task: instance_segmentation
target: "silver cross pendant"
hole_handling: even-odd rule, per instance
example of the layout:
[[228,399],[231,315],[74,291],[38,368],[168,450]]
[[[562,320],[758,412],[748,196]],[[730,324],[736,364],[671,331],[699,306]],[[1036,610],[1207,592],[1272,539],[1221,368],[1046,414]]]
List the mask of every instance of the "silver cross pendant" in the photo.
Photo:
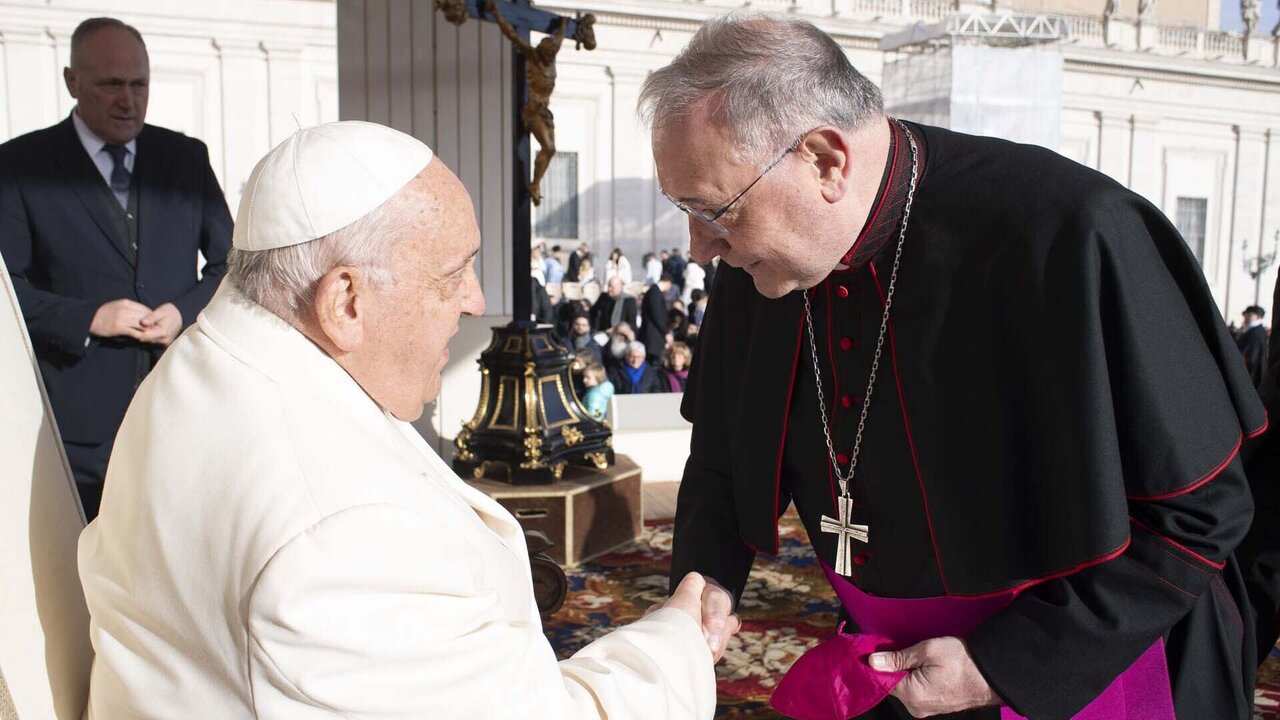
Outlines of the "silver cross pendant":
[[846,577],[852,577],[852,555],[850,543],[853,539],[865,543],[869,543],[869,525],[850,524],[853,503],[851,498],[843,496],[837,498],[838,520],[825,515],[821,516],[820,528],[823,533],[837,534],[837,549],[834,569],[839,574]]

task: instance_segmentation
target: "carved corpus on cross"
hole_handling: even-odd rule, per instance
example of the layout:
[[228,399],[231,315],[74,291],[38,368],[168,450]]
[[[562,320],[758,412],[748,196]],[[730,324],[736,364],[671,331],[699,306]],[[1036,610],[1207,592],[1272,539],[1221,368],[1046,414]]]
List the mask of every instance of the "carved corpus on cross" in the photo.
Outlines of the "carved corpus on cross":
[[850,524],[853,505],[852,498],[842,496],[837,499],[838,520],[825,515],[821,516],[820,531],[837,535],[837,547],[834,570],[841,575],[847,577],[852,576],[852,555],[850,544],[853,539],[863,543],[869,543],[869,525]]

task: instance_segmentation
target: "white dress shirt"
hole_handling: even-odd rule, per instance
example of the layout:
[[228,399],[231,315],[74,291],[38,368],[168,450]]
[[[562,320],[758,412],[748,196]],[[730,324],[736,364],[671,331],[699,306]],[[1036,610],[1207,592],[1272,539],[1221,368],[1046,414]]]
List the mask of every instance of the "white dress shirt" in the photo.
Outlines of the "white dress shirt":
[[[72,121],[78,136],[83,146],[109,188],[111,188],[111,176],[114,166],[112,157],[105,149],[106,142],[96,135],[79,116],[77,111],[72,112]],[[126,152],[124,162],[126,170],[132,173],[134,168],[136,153],[136,139],[125,144]],[[120,203],[122,208],[128,208],[128,192],[119,192],[112,189],[112,193]]]

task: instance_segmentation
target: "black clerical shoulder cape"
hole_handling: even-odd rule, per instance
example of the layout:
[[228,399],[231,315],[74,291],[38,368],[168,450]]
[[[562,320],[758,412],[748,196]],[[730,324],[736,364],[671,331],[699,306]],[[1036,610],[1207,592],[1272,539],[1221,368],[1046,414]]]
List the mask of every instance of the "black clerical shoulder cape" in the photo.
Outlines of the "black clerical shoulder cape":
[[[856,480],[854,521],[870,525],[869,544],[857,544],[853,580],[866,592],[886,597],[981,596],[1021,588],[1019,598],[966,640],[971,653],[991,685],[1016,711],[1033,718],[1070,718],[1161,636],[1165,639],[1179,718],[1246,718],[1252,700],[1251,638],[1232,552],[1248,528],[1253,508],[1238,457],[1243,438],[1265,429],[1265,414],[1194,258],[1161,211],[1104,176],[1040,148],[909,124],[920,150],[920,171]],[[834,537],[818,530],[818,517],[835,514],[836,486],[826,458],[801,292],[768,301],[741,269],[722,265],[704,321],[682,411],[694,423],[691,453],[679,496],[672,578],[697,569],[740,593],[756,551],[777,551],[777,517],[793,500],[821,558],[834,563]],[[892,125],[894,139],[873,213],[849,254],[852,266],[810,290],[816,345],[836,450],[847,462],[875,348],[910,175],[911,153],[902,130]],[[891,698],[867,717],[906,717]]]

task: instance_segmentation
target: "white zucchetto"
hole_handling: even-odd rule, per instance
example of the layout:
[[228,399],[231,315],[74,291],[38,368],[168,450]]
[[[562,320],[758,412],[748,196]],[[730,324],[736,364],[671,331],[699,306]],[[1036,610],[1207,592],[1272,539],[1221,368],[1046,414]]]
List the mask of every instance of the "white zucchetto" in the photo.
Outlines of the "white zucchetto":
[[346,226],[369,213],[391,198],[431,162],[434,152],[418,139],[383,125],[356,121],[341,121],[298,130],[259,161],[247,181],[239,205],[233,236],[234,248],[256,251],[292,246],[314,240]]

